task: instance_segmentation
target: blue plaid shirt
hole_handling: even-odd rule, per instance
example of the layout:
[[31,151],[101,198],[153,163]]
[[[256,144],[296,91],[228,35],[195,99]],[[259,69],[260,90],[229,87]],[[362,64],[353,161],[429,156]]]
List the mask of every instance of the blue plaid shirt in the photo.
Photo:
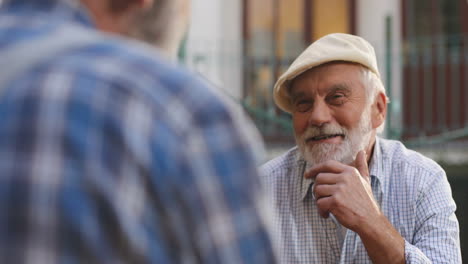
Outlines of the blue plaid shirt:
[[[161,58],[153,49],[115,36],[103,35],[100,42],[49,58],[22,73],[0,89],[0,263],[274,263],[272,248],[257,203],[259,184],[253,152],[250,147],[252,135],[240,128],[244,126],[221,96],[200,79]],[[5,0],[0,15],[0,60],[2,68],[13,62],[2,61],[1,53],[5,48],[34,41],[37,36],[49,36],[58,27],[78,26],[96,32],[85,11],[72,1],[34,0]]]
[[[455,214],[456,206],[451,195],[451,190],[444,171],[433,161],[413,151],[406,149],[401,143],[378,138],[376,142],[370,165],[371,184],[373,193],[383,212],[405,240],[405,251],[406,263],[445,263],[456,264],[461,263],[461,257],[458,222]],[[310,188],[313,183],[313,179],[305,179],[303,175],[307,163],[301,158],[298,149],[294,148],[283,155],[269,162],[262,167],[261,177],[272,196],[272,203],[275,208],[274,226],[277,231],[276,238],[280,243],[280,263],[294,264],[299,263],[371,263],[363,243],[355,232],[347,229],[343,246],[340,242],[338,228],[332,217],[325,219],[320,216]]]

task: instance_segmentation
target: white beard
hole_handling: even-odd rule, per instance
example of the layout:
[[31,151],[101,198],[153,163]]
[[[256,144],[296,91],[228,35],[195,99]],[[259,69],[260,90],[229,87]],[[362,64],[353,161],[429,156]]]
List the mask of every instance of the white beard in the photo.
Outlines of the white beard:
[[[356,127],[349,130],[338,125],[329,124],[319,127],[311,126],[301,135],[296,135],[296,142],[303,158],[311,165],[321,163],[330,160],[334,160],[346,164],[350,164],[355,160],[357,153],[361,150],[365,150],[370,142],[372,132],[370,112],[371,108],[369,105],[363,113],[360,121]],[[340,144],[326,143],[318,143],[310,146],[306,143],[306,139],[315,136],[325,134],[344,134],[343,140]]]

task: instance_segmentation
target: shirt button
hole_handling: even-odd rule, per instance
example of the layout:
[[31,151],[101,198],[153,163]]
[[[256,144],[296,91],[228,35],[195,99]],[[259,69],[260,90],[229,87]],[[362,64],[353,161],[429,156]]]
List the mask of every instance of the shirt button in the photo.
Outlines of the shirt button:
[[331,222],[330,220],[329,225],[332,229],[336,229],[337,226],[336,225],[332,220]]

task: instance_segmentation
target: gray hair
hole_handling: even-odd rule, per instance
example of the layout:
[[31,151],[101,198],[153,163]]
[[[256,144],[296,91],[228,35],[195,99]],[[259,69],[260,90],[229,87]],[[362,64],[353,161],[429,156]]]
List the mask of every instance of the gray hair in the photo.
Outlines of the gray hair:
[[[377,99],[377,98],[381,92],[385,95],[385,99],[388,104],[389,100],[387,96],[386,97],[386,92],[383,84],[381,79],[376,74],[366,67],[364,66],[361,67],[362,81],[366,89],[368,107],[374,103]],[[380,133],[379,134],[383,132],[385,127],[385,122],[377,128],[377,133]]]

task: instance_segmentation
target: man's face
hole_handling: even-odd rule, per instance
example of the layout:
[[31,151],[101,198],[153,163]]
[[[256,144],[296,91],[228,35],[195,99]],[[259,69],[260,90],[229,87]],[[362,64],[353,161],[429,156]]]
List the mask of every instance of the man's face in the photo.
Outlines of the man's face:
[[291,97],[293,108],[293,122],[297,144],[304,159],[310,163],[315,164],[329,160],[335,160],[349,164],[354,160],[358,151],[366,148],[369,143],[372,132],[371,117],[371,107],[367,100],[367,94],[362,79],[361,66],[348,63],[329,63],[310,70],[302,74],[293,81],[291,89]]

